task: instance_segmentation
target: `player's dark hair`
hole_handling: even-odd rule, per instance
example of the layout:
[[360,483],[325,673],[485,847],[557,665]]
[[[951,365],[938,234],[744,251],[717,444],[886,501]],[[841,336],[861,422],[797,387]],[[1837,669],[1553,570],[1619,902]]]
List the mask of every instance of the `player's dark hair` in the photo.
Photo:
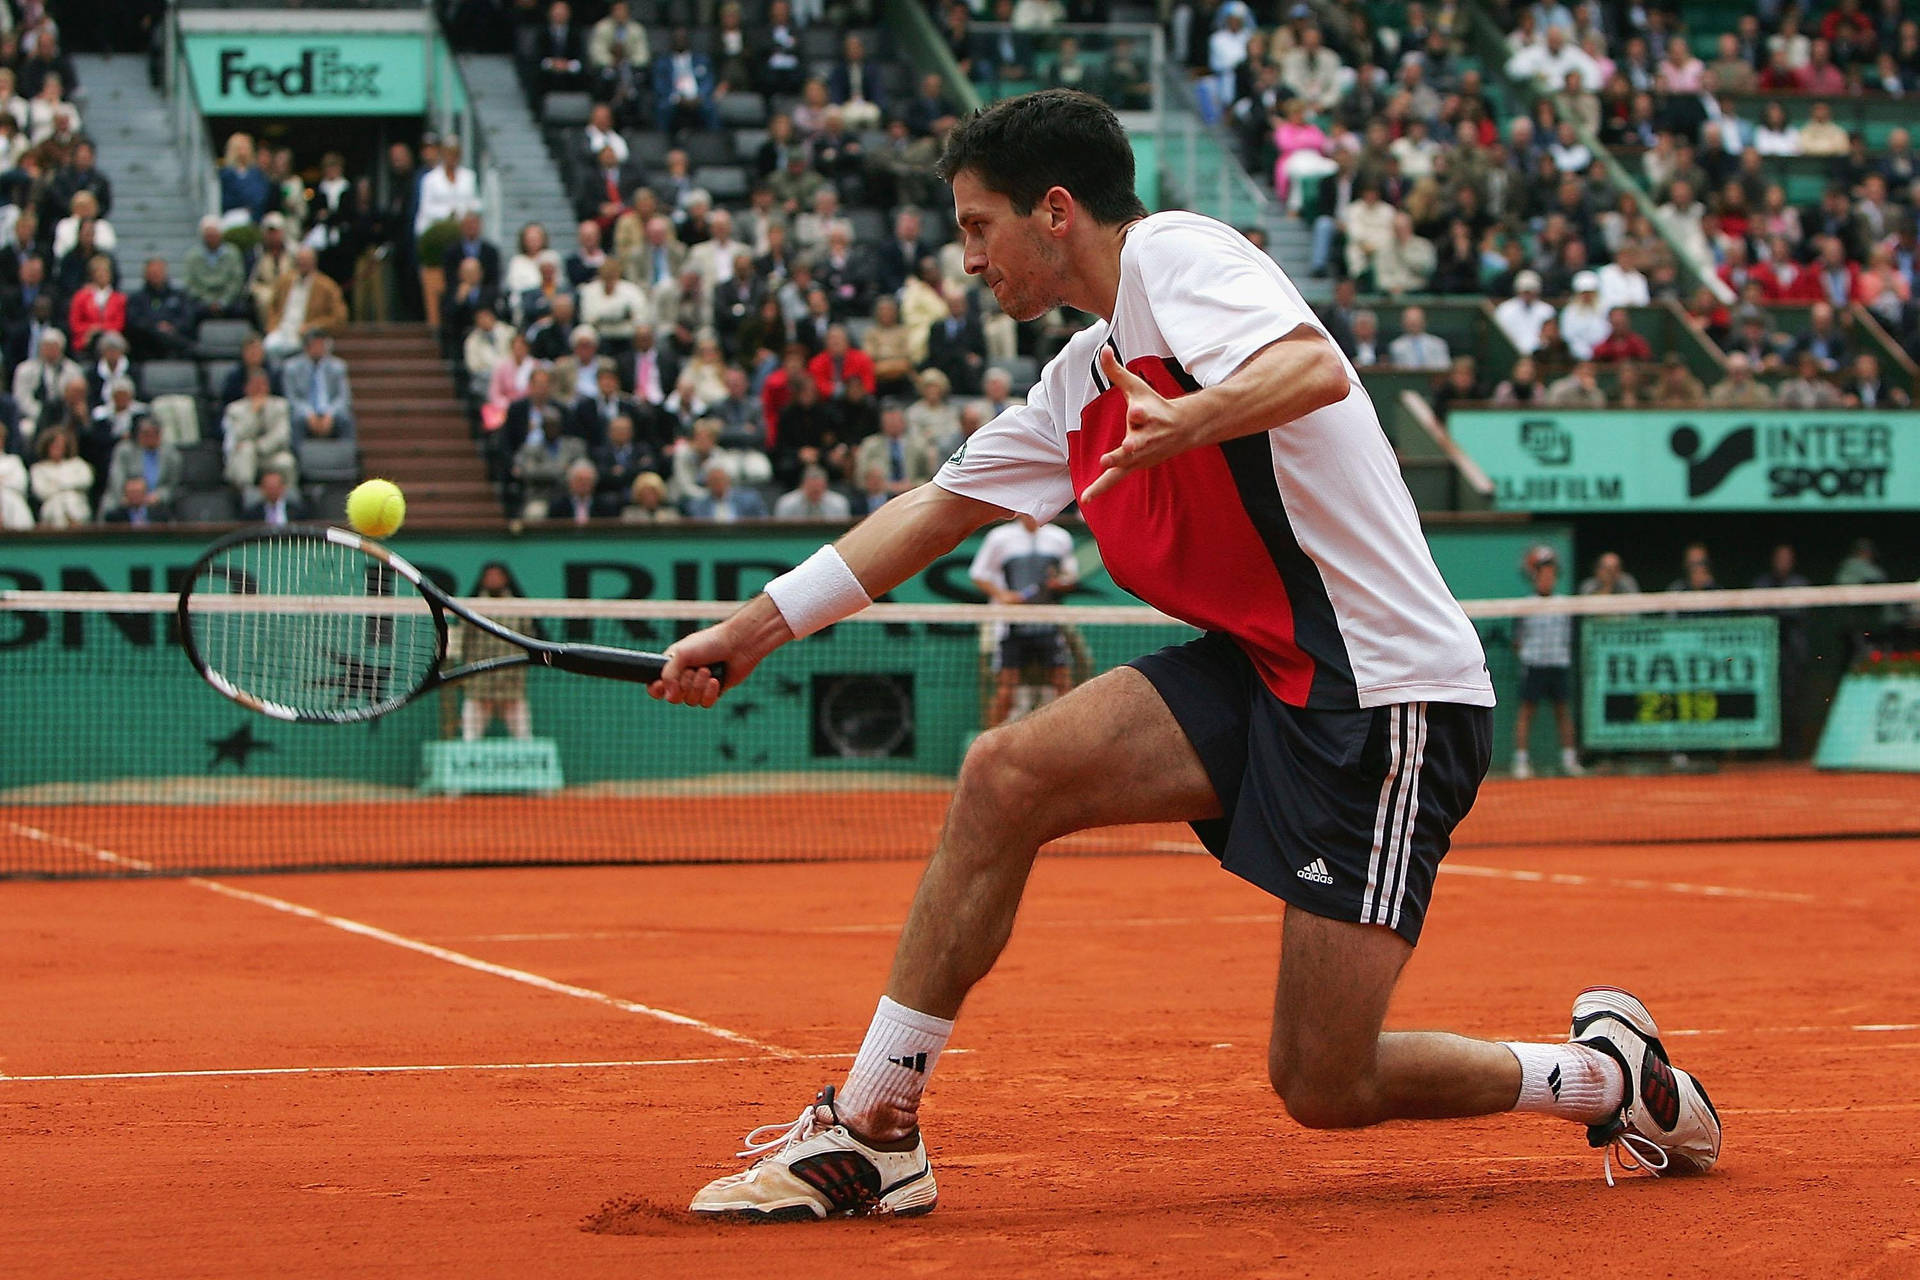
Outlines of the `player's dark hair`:
[[1080,91],[1048,88],[1008,99],[979,111],[952,129],[936,171],[947,182],[963,171],[972,171],[988,189],[1006,195],[1016,215],[1027,216],[1053,186],[1063,187],[1100,223],[1114,225],[1148,215],[1135,190],[1135,163],[1130,141],[1113,111],[1102,101]]

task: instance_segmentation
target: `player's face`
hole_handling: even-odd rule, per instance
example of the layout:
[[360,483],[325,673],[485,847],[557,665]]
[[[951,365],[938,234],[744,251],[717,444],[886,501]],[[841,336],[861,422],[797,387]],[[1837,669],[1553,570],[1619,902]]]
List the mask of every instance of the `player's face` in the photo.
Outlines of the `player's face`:
[[1034,320],[1059,303],[1062,295],[1059,278],[1061,254],[1049,231],[1050,216],[1044,203],[1023,217],[1015,212],[1007,196],[989,189],[970,169],[955,176],[952,183],[957,223],[961,233],[965,270],[981,277],[1003,311],[1018,321]]

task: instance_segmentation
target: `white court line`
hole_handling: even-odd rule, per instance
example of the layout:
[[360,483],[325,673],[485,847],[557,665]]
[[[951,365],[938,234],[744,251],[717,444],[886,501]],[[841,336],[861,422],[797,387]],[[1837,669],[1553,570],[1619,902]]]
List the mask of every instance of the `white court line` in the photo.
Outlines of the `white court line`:
[[1812,903],[1818,901],[1813,895],[1712,885],[1587,876],[1569,873],[1553,873],[1442,862],[1439,869],[1441,873],[1488,879],[1501,879],[1531,883],[1544,883],[1569,886],[1596,886],[1665,892],[1688,895],[1789,903]]
[[[183,882],[235,900],[248,902],[459,966],[547,991],[589,1001],[695,1031],[779,1057],[794,1057],[792,1051],[684,1014],[617,997],[590,988],[561,982],[521,969],[500,965],[345,917],[333,915],[277,897],[238,888],[205,877],[189,876]],[[140,871],[153,871],[152,864],[8,820],[6,826],[27,838],[76,851],[100,861],[124,865]]]

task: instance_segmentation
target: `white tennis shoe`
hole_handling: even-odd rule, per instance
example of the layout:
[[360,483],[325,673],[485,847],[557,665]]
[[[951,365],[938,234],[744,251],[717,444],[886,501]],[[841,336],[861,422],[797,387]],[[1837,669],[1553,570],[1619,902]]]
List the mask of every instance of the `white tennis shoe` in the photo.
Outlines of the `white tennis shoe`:
[[760,1157],[748,1170],[713,1180],[694,1197],[689,1209],[696,1214],[737,1217],[766,1221],[813,1220],[837,1216],[919,1215],[933,1210],[938,1192],[923,1142],[917,1138],[910,1151],[893,1152],[874,1149],[853,1134],[838,1116],[832,1087],[827,1087],[792,1123],[762,1126],[747,1134],[740,1158]]
[[1575,998],[1569,1039],[1604,1052],[1621,1066],[1628,1080],[1622,1104],[1614,1115],[1588,1128],[1589,1145],[1606,1150],[1606,1181],[1613,1186],[1614,1153],[1617,1148],[1623,1170],[1641,1169],[1653,1176],[1676,1176],[1707,1173],[1717,1161],[1722,1143],[1722,1124],[1704,1088],[1691,1075],[1672,1066],[1653,1019],[1640,1000],[1617,988],[1589,988]]

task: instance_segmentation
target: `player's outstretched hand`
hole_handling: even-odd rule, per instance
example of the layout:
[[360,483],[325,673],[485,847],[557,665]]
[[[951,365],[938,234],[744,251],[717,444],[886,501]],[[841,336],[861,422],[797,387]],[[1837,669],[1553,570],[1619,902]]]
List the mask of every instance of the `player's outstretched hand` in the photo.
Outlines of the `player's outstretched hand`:
[[1110,346],[1100,351],[1101,369],[1110,382],[1127,399],[1126,432],[1120,444],[1101,458],[1104,470],[1079,497],[1083,504],[1105,492],[1134,470],[1159,464],[1190,447],[1173,401],[1163,396],[1141,378],[1123,366]]
[[[668,647],[665,652],[668,662],[659,680],[647,686],[650,696],[673,703],[702,707],[712,707],[724,688],[739,683],[757,665],[758,659],[738,652],[728,636],[726,624],[722,623],[694,633]],[[708,664],[726,662],[726,684],[715,678]]]

